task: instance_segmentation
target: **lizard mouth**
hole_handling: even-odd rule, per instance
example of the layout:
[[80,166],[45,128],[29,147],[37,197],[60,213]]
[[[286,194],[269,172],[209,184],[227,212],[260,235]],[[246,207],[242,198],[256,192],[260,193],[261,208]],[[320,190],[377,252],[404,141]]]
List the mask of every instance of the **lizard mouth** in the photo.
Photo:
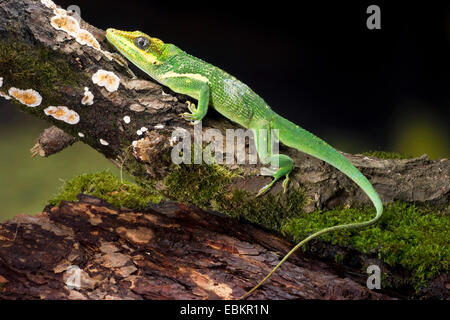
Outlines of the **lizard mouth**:
[[[106,31],[106,38],[111,42],[120,34],[120,30],[117,30],[112,28],[108,28]],[[122,36],[124,36],[123,34]]]

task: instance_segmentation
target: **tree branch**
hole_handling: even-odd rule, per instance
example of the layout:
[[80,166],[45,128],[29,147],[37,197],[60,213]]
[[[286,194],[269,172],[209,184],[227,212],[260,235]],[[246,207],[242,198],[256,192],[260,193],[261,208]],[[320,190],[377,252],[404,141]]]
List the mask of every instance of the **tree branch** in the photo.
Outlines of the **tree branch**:
[[[33,108],[17,103],[22,110],[48,121],[66,133],[87,144],[116,163],[121,163],[125,158],[124,167],[141,182],[153,181],[167,197],[173,196],[163,182],[172,170],[170,138],[175,128],[184,128],[192,132],[192,126],[178,115],[186,110],[185,96],[178,95],[152,81],[140,79],[132,80],[124,68],[109,60],[102,52],[113,49],[104,39],[104,32],[81,20],[81,28],[91,32],[100,43],[101,51],[76,41],[74,37],[53,27],[49,21],[56,14],[40,2],[31,0],[13,1],[1,0],[0,5],[0,46],[2,50],[0,57],[0,76],[4,78],[3,92],[12,87],[37,90],[43,97],[41,105]],[[450,161],[446,159],[432,161],[424,157],[416,159],[385,160],[366,156],[345,154],[373,183],[385,203],[398,200],[444,205],[449,202],[450,188],[448,182],[450,167]],[[309,212],[319,208],[358,203],[368,203],[368,199],[352,182],[339,172],[325,163],[295,150],[283,148],[281,149],[295,160],[296,167],[291,177],[291,190],[301,189],[307,194],[308,202],[304,209]],[[227,190],[242,190],[254,193],[271,179],[259,175],[259,165],[239,165],[239,178],[232,179],[226,187]],[[112,71],[119,76],[121,83],[117,91],[110,92],[92,82],[92,76],[100,69]],[[80,121],[75,126],[46,115],[43,110],[50,106],[66,106],[80,115]],[[203,130],[214,128],[223,131],[239,127],[211,111],[203,125]],[[81,104],[86,87],[94,94],[94,104],[89,106]],[[282,188],[278,183],[270,192],[276,196]],[[143,127],[149,130],[140,136],[136,132]],[[124,116],[129,116],[132,121],[128,124],[124,122]],[[227,166],[231,171],[238,166]],[[60,141],[59,146],[67,144]]]
[[[42,104],[33,108],[12,99],[21,110],[48,121],[57,128],[46,145],[41,137],[35,151],[49,156],[77,139],[87,144],[130,173],[140,184],[156,189],[167,198],[195,204],[203,208],[238,216],[245,211],[252,211],[246,219],[267,227],[257,217],[259,208],[244,211],[243,206],[255,204],[253,196],[270,178],[259,176],[260,165],[175,166],[170,159],[172,133],[177,127],[193,132],[193,127],[179,116],[186,108],[186,97],[174,93],[139,73],[140,79],[131,79],[124,68],[109,59],[112,48],[105,40],[104,32],[81,20],[80,27],[95,36],[101,49],[82,44],[65,31],[55,29],[50,22],[56,12],[37,0],[0,0],[0,76],[4,78],[1,90],[5,96],[12,88],[36,90],[42,97]],[[84,198],[77,204],[64,203],[61,208],[54,208],[37,218],[23,217],[1,226],[2,238],[13,246],[0,247],[0,284],[10,288],[0,294],[6,297],[38,297],[37,286],[43,282],[49,283],[43,297],[104,297],[117,289],[115,296],[134,298],[169,298],[236,297],[251,286],[252,275],[264,275],[278,258],[271,251],[284,252],[287,246],[282,240],[247,225],[243,226],[225,220],[183,207],[175,220],[163,213],[118,213],[103,203],[95,205],[99,215],[91,211],[96,200]],[[360,155],[344,155],[369,178],[385,203],[398,200],[432,205],[441,208],[448,207],[450,192],[450,159],[429,160],[426,156],[414,159],[381,159]],[[276,184],[266,201],[279,206],[274,216],[283,214],[287,209],[305,212],[348,205],[369,204],[368,198],[348,178],[327,164],[295,150],[281,147],[281,151],[294,159],[296,166],[291,176],[290,193],[281,194],[281,184]],[[262,298],[337,298],[375,298],[382,297],[347,279],[337,278],[316,261],[310,264],[297,257],[293,264],[287,264],[282,275],[255,296]],[[96,293],[52,290],[51,282],[61,289],[65,269],[55,260],[44,265],[46,269],[41,276],[33,276],[45,255],[44,249],[35,251],[23,262],[10,250],[24,246],[27,239],[25,228],[30,228],[41,246],[64,242],[63,248],[56,248],[59,259],[69,254],[67,264],[92,264],[90,276],[98,271],[98,279],[89,280]],[[167,248],[157,228],[169,229],[178,224],[199,238],[193,243],[185,243],[192,255],[177,252],[178,242],[170,238]],[[118,224],[129,223],[128,219],[138,219],[138,225],[151,229],[156,241],[141,247],[151,253],[134,255],[126,245],[138,246],[132,237],[141,237]],[[92,76],[99,70],[113,71],[120,79],[119,89],[112,92],[92,82]],[[203,124],[203,131],[212,128],[222,131],[239,127],[211,110]],[[51,107],[63,106],[79,115],[79,122],[72,124],[66,119],[48,113]],[[119,240],[117,252],[124,253],[125,257],[102,251],[100,240],[109,244]],[[122,266],[105,267],[106,259],[125,260]],[[92,105],[82,103],[86,89],[95,97]],[[126,281],[131,291],[121,292],[115,281]],[[96,222],[111,224],[114,230],[105,232]],[[88,255],[96,251],[103,260],[90,261]],[[161,270],[158,265],[163,260],[174,269]],[[196,246],[201,245],[201,259],[196,259]],[[114,279],[101,275],[102,271],[114,273]],[[175,266],[186,268],[179,275],[175,274]],[[140,276],[152,272],[159,274],[156,278]],[[57,267],[55,277],[45,273]],[[306,278],[298,280],[294,277],[301,272]],[[315,288],[310,284],[318,279],[321,284]],[[233,280],[228,283],[226,274],[233,274]],[[132,268],[138,269],[137,275],[130,276]],[[347,297],[339,288],[350,289]],[[138,131],[144,127],[149,129],[139,136]],[[190,280],[181,280],[181,274],[188,275]],[[242,256],[228,254],[237,250]],[[321,275],[314,273],[316,263]],[[101,235],[94,241],[90,235]],[[226,238],[225,234],[232,234],[233,239]],[[216,256],[208,261],[209,255]],[[325,287],[331,290],[324,293]]]

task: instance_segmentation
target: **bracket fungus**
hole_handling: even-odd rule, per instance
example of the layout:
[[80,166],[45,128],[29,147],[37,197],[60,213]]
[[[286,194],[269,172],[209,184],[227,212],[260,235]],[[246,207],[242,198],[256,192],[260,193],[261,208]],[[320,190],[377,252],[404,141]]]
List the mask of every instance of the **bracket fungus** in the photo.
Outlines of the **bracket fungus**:
[[118,90],[120,83],[120,78],[112,72],[101,69],[100,68],[92,77],[92,79],[93,83],[105,88],[108,92],[114,92]]
[[91,47],[97,50],[101,50],[100,44],[99,43],[93,35],[88,31],[84,29],[80,29],[76,36],[76,41],[82,45],[86,45]]
[[44,113],[49,116],[51,116],[56,119],[60,120],[73,125],[78,123],[80,119],[78,113],[64,106],[49,106],[48,108],[44,109]]
[[17,100],[23,104],[28,106],[29,107],[36,107],[40,105],[42,101],[42,97],[37,91],[32,89],[22,90],[17,88],[11,87],[8,92],[10,96],[14,97]]
[[58,15],[54,16],[50,19],[50,23],[55,29],[60,30],[61,30],[72,36],[76,38],[80,30],[79,22],[74,18],[70,16],[66,15],[62,15],[58,14]]

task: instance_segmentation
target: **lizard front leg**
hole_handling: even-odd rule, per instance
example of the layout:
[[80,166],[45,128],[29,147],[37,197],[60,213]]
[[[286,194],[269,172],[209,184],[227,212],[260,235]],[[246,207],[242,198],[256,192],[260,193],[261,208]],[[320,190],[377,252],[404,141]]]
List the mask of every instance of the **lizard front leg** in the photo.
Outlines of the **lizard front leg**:
[[189,112],[183,113],[181,115],[183,118],[189,121],[201,121],[205,116],[207,112],[210,101],[210,88],[208,82],[201,80],[195,78],[194,75],[190,76],[179,76],[171,78],[165,81],[169,88],[178,93],[184,94],[194,98],[198,100],[198,105],[196,106],[188,101],[188,108]]

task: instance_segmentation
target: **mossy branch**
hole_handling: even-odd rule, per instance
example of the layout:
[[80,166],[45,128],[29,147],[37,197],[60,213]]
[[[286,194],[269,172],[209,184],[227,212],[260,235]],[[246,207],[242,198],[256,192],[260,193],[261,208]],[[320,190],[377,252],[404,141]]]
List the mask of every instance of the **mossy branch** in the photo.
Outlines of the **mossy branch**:
[[[39,0],[0,0],[0,75],[3,79],[3,85],[0,89],[5,95],[11,87],[36,90],[42,97],[42,103],[36,107],[29,107],[12,98],[16,106],[26,112],[48,121],[71,137],[89,145],[134,177],[140,186],[152,191],[152,201],[163,197],[197,205],[204,209],[220,211],[234,217],[239,217],[276,231],[287,230],[286,220],[299,218],[302,214],[343,207],[369,205],[369,200],[347,177],[325,163],[295,150],[281,147],[282,151],[294,159],[296,166],[291,176],[290,191],[286,194],[281,193],[281,185],[277,184],[265,198],[255,199],[254,195],[270,178],[259,176],[259,167],[254,165],[227,166],[215,165],[174,165],[170,158],[171,149],[170,138],[175,128],[184,128],[192,132],[192,127],[178,115],[186,110],[186,97],[174,93],[137,72],[139,79],[132,79],[123,67],[109,60],[107,52],[113,50],[105,40],[103,31],[80,19],[80,26],[94,36],[100,47],[96,48],[81,43],[66,32],[55,29],[49,22],[55,14],[53,9],[46,6]],[[432,206],[441,212],[448,210],[450,194],[450,159],[430,160],[425,156],[412,159],[404,159],[397,155],[371,153],[366,155],[344,155],[369,178],[385,204],[398,201]],[[92,76],[99,70],[113,71],[120,79],[120,85],[117,91],[111,92],[93,83]],[[65,106],[79,114],[80,121],[74,125],[46,115],[44,110],[50,106]],[[238,127],[214,112],[210,112],[203,124],[203,130],[214,128],[223,131]],[[83,105],[86,87],[94,96],[94,104]],[[142,135],[138,135],[137,131],[144,126],[149,129]],[[65,144],[57,140],[59,148],[63,148]],[[124,117],[130,117],[130,123],[124,122]],[[142,140],[139,144],[132,145],[135,140]]]
[[[63,31],[55,29],[49,21],[56,13],[39,1],[11,1],[1,0],[0,5],[0,75],[3,79],[2,91],[6,93],[12,87],[37,90],[43,98],[39,107],[28,107],[13,99],[17,106],[26,112],[48,121],[72,137],[89,145],[126,170],[142,184],[155,185],[167,197],[177,198],[209,208],[217,209],[218,196],[227,198],[227,203],[232,203],[235,190],[252,195],[271,179],[258,175],[259,167],[252,165],[239,165],[239,172],[233,166],[215,166],[204,170],[201,183],[194,192],[190,189],[183,191],[179,188],[190,186],[185,181],[198,178],[198,166],[175,167],[170,160],[171,147],[169,142],[173,129],[181,127],[192,131],[192,127],[178,115],[186,110],[185,97],[173,93],[141,74],[139,79],[133,80],[123,67],[112,61],[103,53],[114,49],[104,40],[104,32],[80,19],[80,27],[94,35],[99,44],[100,50],[81,44],[72,36]],[[370,155],[346,155],[372,182],[385,203],[397,200],[445,206],[449,202],[450,192],[449,180],[450,163],[449,159],[429,160],[425,157],[406,159],[371,153]],[[352,182],[339,172],[323,162],[291,149],[282,149],[295,160],[296,167],[291,177],[290,191],[302,194],[305,200],[303,211],[310,212],[324,208],[369,203],[367,197]],[[112,93],[92,82],[92,75],[101,69],[112,71],[119,76],[121,82],[118,90]],[[80,115],[80,122],[73,125],[46,115],[44,109],[50,106],[66,106]],[[223,131],[237,126],[211,111],[203,125],[203,129],[215,128]],[[94,104],[82,105],[86,86],[94,96]],[[283,202],[287,196],[279,193],[282,185],[278,184],[271,190],[271,195]],[[132,142],[141,139],[146,140],[137,148],[133,147]],[[141,136],[136,133],[142,126],[150,129]],[[130,117],[131,123],[124,123],[124,116]],[[63,141],[65,137],[59,134],[54,138]],[[65,144],[57,140],[60,149]],[[240,203],[242,197],[236,197]],[[386,159],[376,158],[381,155]]]

